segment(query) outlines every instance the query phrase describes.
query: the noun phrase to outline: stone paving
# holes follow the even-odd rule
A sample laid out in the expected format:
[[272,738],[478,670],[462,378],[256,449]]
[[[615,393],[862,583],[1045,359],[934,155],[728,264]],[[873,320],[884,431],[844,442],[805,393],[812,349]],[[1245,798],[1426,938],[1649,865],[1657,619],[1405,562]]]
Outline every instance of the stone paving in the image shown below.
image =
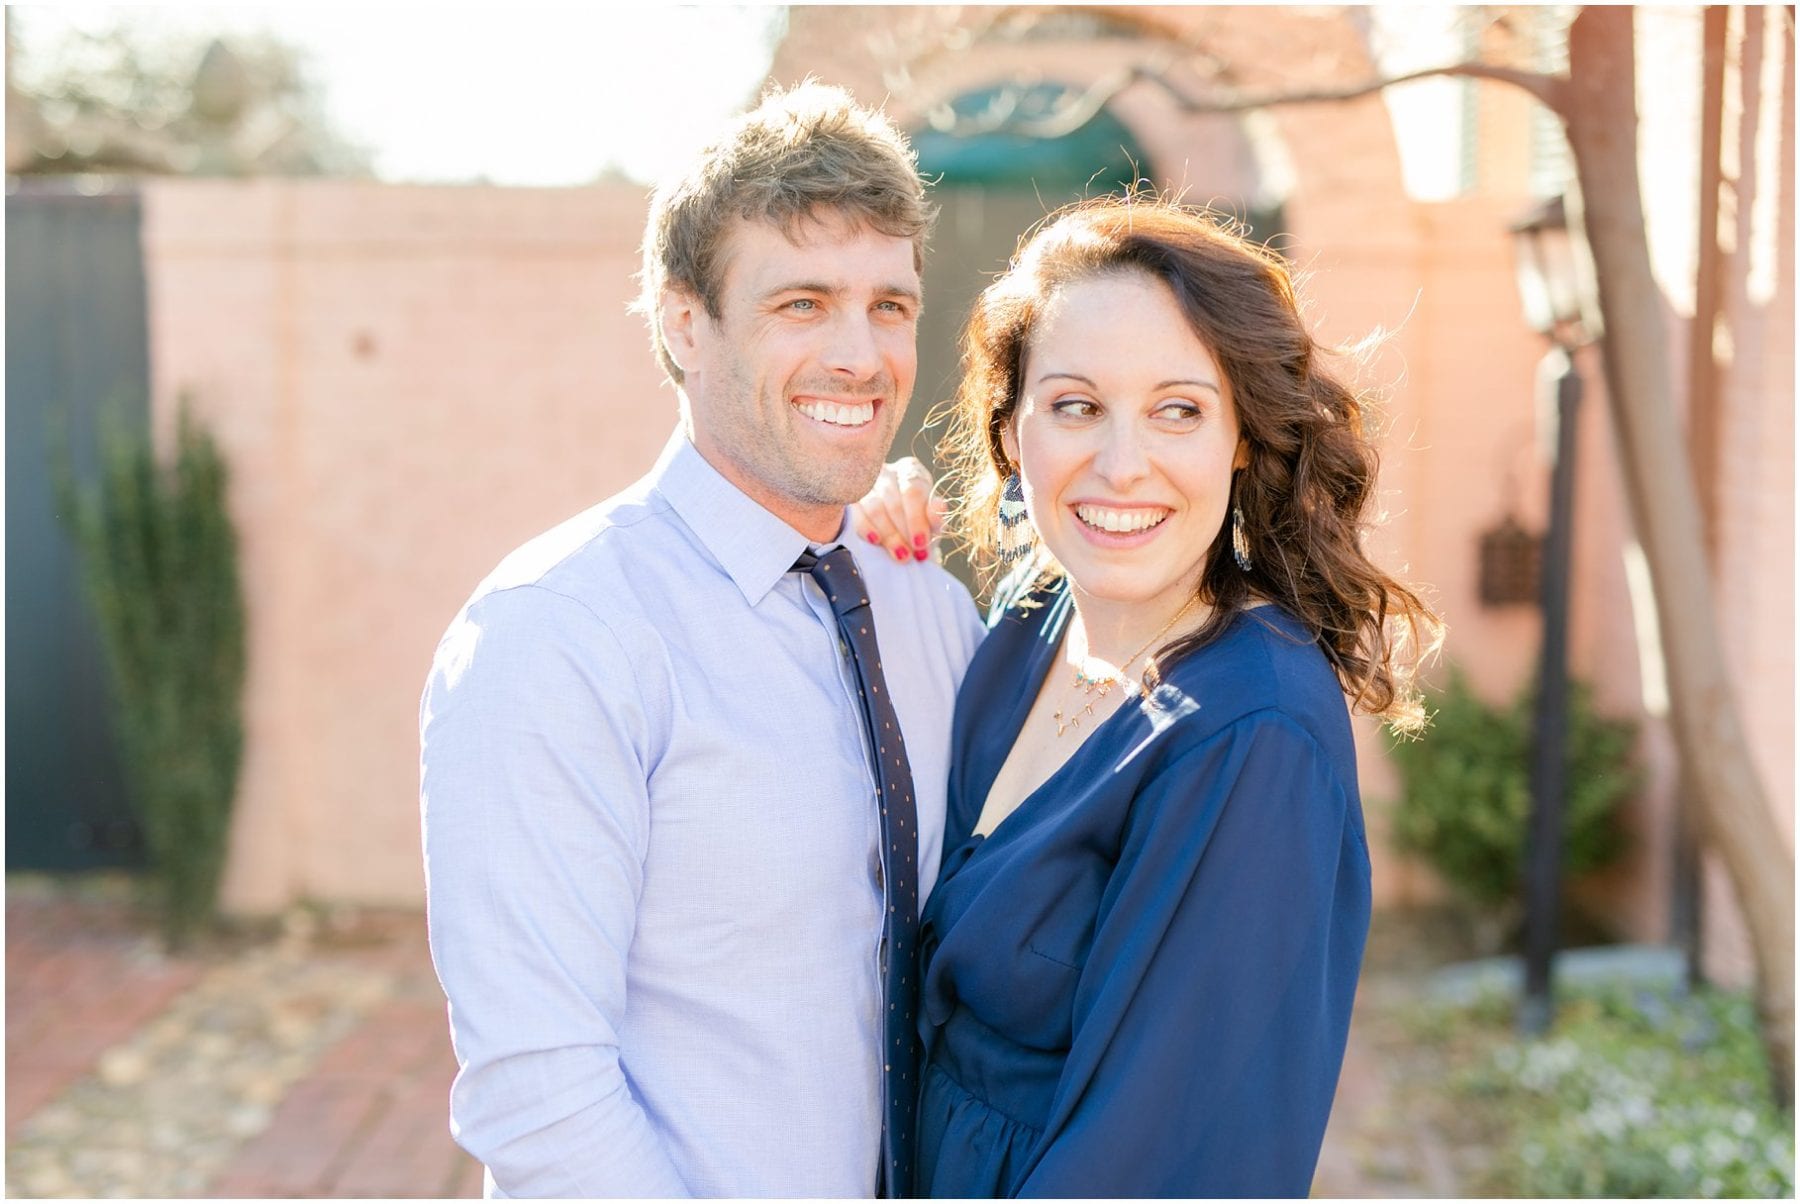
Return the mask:
[[[441,995],[430,967],[421,915],[405,912],[297,911],[259,935],[242,935],[190,957],[166,957],[117,881],[9,877],[7,889],[7,1196],[42,1198],[123,1197],[478,1198],[481,1170],[447,1135],[447,1095],[454,1071]],[[1314,1185],[1314,1197],[1380,1198],[1458,1195],[1456,1175],[1430,1128],[1404,1112],[1399,1080],[1406,1072],[1392,1013],[1414,987],[1414,976],[1385,967],[1373,942],[1334,1111]]]
[[163,959],[154,940],[144,935],[116,891],[69,907],[38,884],[22,883],[17,891],[9,881],[7,908],[6,1134],[10,1145],[21,1119],[33,1113],[94,1067],[101,1054],[153,1017],[196,979],[200,965]]
[[7,1195],[36,1197],[478,1197],[481,1169],[448,1137],[447,1092],[454,1070],[442,1006],[417,914],[339,911],[323,919],[300,910],[259,938],[238,937],[190,957],[166,957],[118,888],[9,877],[7,904]]

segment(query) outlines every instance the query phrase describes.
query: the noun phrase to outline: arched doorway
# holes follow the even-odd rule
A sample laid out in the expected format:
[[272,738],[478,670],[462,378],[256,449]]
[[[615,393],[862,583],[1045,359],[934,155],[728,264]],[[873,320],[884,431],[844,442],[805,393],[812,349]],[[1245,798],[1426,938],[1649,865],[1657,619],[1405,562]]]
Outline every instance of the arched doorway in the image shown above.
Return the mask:
[[959,375],[957,340],[975,295],[1004,268],[1022,234],[1059,206],[1083,197],[1121,190],[1139,178],[1152,178],[1146,154],[1130,131],[1104,108],[1079,128],[1061,137],[1046,138],[1020,131],[1069,96],[1070,89],[1058,84],[1041,84],[1025,89],[998,86],[965,92],[946,106],[944,128],[928,125],[910,134],[923,176],[936,182],[931,195],[941,209],[927,258],[925,278],[926,311],[919,332],[920,368],[914,403],[895,445],[927,460],[937,432],[920,435],[928,411],[953,394]]
[[[919,329],[919,373],[911,406],[895,441],[895,455],[914,454],[929,465],[943,426],[926,427],[929,415],[954,394],[960,375],[958,340],[975,296],[1005,267],[1021,235],[1055,209],[1077,199],[1122,190],[1138,179],[1155,179],[1146,153],[1128,128],[1104,108],[1069,133],[1049,138],[1024,131],[1072,95],[1071,88],[1046,82],[1027,88],[997,86],[964,92],[940,111],[941,121],[910,132],[923,176],[936,182],[931,196],[941,210],[927,256],[924,283],[927,304]],[[958,559],[947,566],[967,580],[967,568]]]

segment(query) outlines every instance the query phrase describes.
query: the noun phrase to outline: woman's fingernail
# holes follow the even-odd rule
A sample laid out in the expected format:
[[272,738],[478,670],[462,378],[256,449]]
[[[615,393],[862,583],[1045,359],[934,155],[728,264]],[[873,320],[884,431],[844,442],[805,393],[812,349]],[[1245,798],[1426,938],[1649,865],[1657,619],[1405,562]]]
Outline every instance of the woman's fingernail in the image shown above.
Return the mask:
[[881,541],[879,535],[873,532],[871,532],[866,536],[869,543],[878,545]]
[[900,561],[905,561],[909,559],[909,554],[904,546],[896,546],[893,550],[896,559]]
[[922,551],[927,547],[927,537],[922,534],[916,534],[913,539],[913,543],[915,548]]

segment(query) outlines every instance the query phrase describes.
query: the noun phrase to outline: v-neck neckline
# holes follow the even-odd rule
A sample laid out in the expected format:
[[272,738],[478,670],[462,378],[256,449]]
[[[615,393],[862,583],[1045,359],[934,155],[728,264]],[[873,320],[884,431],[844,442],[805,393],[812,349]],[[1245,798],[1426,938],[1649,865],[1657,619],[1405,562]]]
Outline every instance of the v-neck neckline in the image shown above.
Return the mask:
[[[974,832],[991,791],[1018,741],[1048,677],[1058,662],[1058,652],[1067,637],[1067,624],[1073,619],[1074,607],[1070,584],[1066,579],[1042,604],[1050,613],[1045,616],[1032,654],[1033,660],[1023,672],[1021,685],[1034,687],[1020,690],[1003,729],[1004,743],[983,767],[984,783],[962,844],[980,847],[1016,825],[1012,821],[1032,806],[1037,797],[1059,782],[1063,775],[1122,715],[1140,710],[1145,697],[1141,693],[1132,701],[1121,705],[1094,727],[1054,771],[1025,796],[986,835]],[[1234,626],[1244,615],[1267,606],[1280,610],[1271,603],[1257,603],[1234,614],[1226,629]],[[1055,640],[1040,637],[1054,623],[1060,625]],[[1174,667],[1164,666],[1165,674]],[[1213,643],[1224,637],[1224,630]]]
[[1122,714],[1134,709],[1133,702],[1122,704],[1093,727],[1056,769],[1024,796],[987,834],[974,832],[994,786],[1018,742],[1049,677],[1059,661],[1058,653],[1067,637],[1067,625],[1073,619],[1074,603],[1066,579],[1056,593],[1044,602],[1045,608],[1062,614],[1047,614],[1043,626],[1059,623],[1059,632],[1054,640],[1040,639],[1034,653],[1036,660],[1025,669],[1021,685],[1032,687],[1020,690],[1014,706],[999,734],[1005,739],[991,765],[983,765],[985,781],[964,843],[980,847],[1015,825],[1013,821],[1062,776],[1069,766],[1081,758],[1088,747]]

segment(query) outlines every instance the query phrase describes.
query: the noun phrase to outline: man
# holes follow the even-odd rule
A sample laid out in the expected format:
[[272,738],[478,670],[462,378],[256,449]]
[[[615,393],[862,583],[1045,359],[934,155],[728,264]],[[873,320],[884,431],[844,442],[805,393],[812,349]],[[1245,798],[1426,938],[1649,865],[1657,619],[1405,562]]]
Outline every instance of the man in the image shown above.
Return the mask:
[[422,704],[422,795],[431,941],[461,1069],[451,1093],[452,1132],[486,1167],[493,1196],[858,1196],[906,1193],[910,1172],[915,911],[939,866],[952,697],[982,629],[967,593],[936,566],[909,567],[864,543],[853,558],[840,542],[845,508],[874,482],[915,381],[920,254],[929,216],[911,154],[895,128],[836,89],[810,85],[768,97],[651,202],[642,288],[654,349],[680,396],[681,426],[643,481],[515,551],[476,591],[440,644]]

